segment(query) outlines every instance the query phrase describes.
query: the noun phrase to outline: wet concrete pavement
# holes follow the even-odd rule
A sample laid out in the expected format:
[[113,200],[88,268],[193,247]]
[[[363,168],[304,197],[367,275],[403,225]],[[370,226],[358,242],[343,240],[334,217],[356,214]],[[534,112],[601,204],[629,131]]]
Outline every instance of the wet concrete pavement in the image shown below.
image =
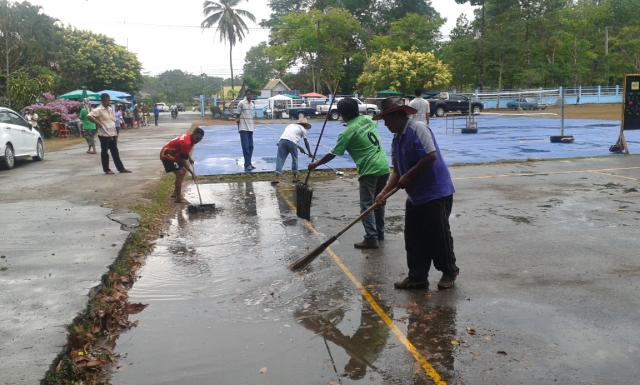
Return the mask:
[[135,223],[135,219],[126,213],[128,206],[141,197],[147,185],[159,179],[163,172],[158,157],[160,147],[168,140],[189,128],[191,119],[186,117],[176,122],[162,118],[160,127],[127,130],[121,134],[119,145],[123,162],[134,173],[105,176],[102,172],[99,155],[87,155],[84,144],[45,155],[44,162],[22,162],[15,169],[0,172],[0,385],[38,384],[54,359],[62,351],[67,339],[67,327],[78,313],[86,307],[89,291],[99,283],[101,277],[115,259],[129,232],[121,225]]
[[[451,222],[461,274],[454,290],[439,292],[434,287],[441,274],[432,269],[430,291],[394,291],[392,283],[407,274],[402,236],[404,192],[392,198],[387,209],[387,237],[381,250],[357,251],[351,245],[362,237],[362,227],[356,226],[332,247],[336,260],[323,253],[303,275],[289,272],[286,265],[322,242],[357,215],[357,180],[339,179],[314,183],[313,225],[323,236],[308,230],[288,204],[293,186],[275,188],[261,181],[202,185],[205,201],[216,202],[220,211],[207,217],[179,213],[149,259],[131,293],[131,299],[151,305],[135,317],[140,326],[121,336],[116,350],[123,356],[113,374],[113,384],[327,384],[331,381],[342,384],[431,384],[438,375],[448,384],[634,384],[640,374],[640,334],[636,329],[640,320],[638,239],[637,232],[640,216],[640,156],[591,159],[452,167],[457,192]],[[438,374],[430,374],[416,360],[339,266],[339,260],[368,291],[375,302]]]

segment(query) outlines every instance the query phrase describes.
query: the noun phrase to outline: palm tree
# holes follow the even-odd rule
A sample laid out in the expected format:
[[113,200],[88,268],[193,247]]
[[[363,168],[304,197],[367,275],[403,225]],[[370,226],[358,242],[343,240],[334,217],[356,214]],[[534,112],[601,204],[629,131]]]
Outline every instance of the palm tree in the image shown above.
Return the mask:
[[232,49],[235,44],[242,41],[248,28],[242,17],[245,17],[253,22],[257,21],[252,13],[245,10],[235,8],[241,0],[230,0],[208,1],[203,2],[203,11],[205,18],[201,24],[202,28],[210,28],[216,25],[220,41],[227,41],[230,45],[230,54],[229,54],[231,73],[231,82],[232,90],[234,90],[234,80],[232,60]]

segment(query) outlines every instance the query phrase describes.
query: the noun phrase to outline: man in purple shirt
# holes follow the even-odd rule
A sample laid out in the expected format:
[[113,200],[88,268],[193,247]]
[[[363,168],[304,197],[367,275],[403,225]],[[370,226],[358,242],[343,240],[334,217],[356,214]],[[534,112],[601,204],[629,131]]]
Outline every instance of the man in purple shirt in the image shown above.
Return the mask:
[[432,260],[436,269],[440,270],[443,274],[438,284],[439,289],[451,289],[459,272],[453,248],[453,241],[450,230],[449,219],[452,207],[454,188],[448,169],[441,155],[439,148],[431,131],[424,122],[409,120],[409,116],[417,112],[414,108],[401,104],[398,98],[388,98],[383,101],[381,113],[374,117],[375,120],[383,119],[387,127],[394,135],[392,146],[393,171],[384,189],[376,198],[376,203],[385,204],[384,196],[396,186],[406,190],[408,196],[405,215],[405,246],[409,271],[408,276],[403,280],[394,284],[396,289],[428,289],[428,274]]

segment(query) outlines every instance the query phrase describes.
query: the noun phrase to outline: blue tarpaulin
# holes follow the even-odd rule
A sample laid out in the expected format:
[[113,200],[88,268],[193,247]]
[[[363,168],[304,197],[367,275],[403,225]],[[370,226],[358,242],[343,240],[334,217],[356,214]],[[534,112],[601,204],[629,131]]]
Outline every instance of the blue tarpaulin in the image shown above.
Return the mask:
[[[550,143],[549,136],[560,134],[560,119],[545,118],[499,116],[484,115],[477,118],[478,126],[478,134],[461,134],[459,129],[464,125],[464,118],[457,119],[455,133],[450,129],[445,133],[445,118],[431,119],[431,127],[447,164],[481,163],[512,160],[549,159],[611,155],[607,149],[618,139],[619,121],[581,120],[565,120],[565,135],[575,135],[575,142],[570,144]],[[235,123],[228,126],[204,127],[206,134],[203,141],[197,145],[194,154],[197,173],[201,175],[233,174],[243,172],[243,161],[239,137]],[[273,171],[275,166],[277,143],[286,124],[275,124],[261,125],[257,124],[254,134],[254,145],[253,164],[258,168],[254,171]],[[343,127],[341,122],[328,122],[318,154],[320,156],[330,151]],[[392,136],[382,122],[378,122],[378,128],[384,149],[389,153]],[[349,155],[335,158],[329,165],[335,168],[356,168]],[[314,147],[322,125],[322,120],[311,120],[310,142]],[[299,159],[299,169],[306,169],[308,158],[300,154]],[[631,148],[640,143],[632,134],[627,139]],[[290,157],[285,165],[285,170],[290,170]]]

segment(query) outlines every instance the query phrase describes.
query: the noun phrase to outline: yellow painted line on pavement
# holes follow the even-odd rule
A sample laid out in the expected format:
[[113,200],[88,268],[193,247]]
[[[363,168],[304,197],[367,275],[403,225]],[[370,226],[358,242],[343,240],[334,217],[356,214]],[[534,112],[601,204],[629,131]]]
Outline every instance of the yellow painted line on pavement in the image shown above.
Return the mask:
[[[325,251],[359,291],[361,295],[373,310],[393,333],[400,342],[421,366],[427,376],[432,379],[436,385],[445,385],[447,384],[426,359],[420,353],[393,321],[391,317],[385,313],[385,312],[376,301],[372,295],[357,279],[346,266],[341,258],[329,247]],[[321,237],[322,235],[313,225],[310,221],[303,220],[304,227],[314,234]],[[292,211],[296,211],[296,206],[284,195],[280,194]]]
[[620,175],[610,173],[599,171],[592,171],[592,173],[597,174],[610,176],[624,179],[636,181],[640,181],[640,179],[638,178],[631,177]]
[[[580,170],[560,171],[556,171],[533,173],[521,173],[501,174],[493,175],[477,176],[461,177],[451,178],[454,180],[470,180],[493,179],[509,177],[525,177],[538,176],[561,175],[567,174],[590,173],[604,173],[612,171],[637,170],[640,169],[640,166],[636,167],[613,168],[605,169],[590,169]],[[611,176],[617,176],[619,175],[611,174]],[[627,177],[626,178],[634,179],[636,178]]]

